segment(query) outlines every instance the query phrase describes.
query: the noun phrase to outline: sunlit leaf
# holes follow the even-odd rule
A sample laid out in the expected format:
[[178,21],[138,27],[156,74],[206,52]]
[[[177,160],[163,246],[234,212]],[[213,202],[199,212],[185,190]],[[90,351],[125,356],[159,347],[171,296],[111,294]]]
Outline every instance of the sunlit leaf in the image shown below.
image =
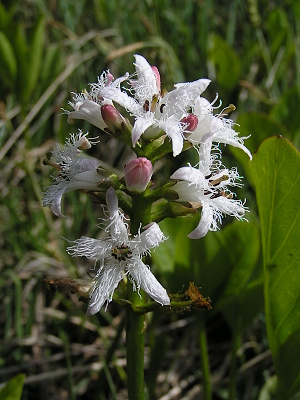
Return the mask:
[[268,337],[279,381],[279,388],[284,399],[289,399],[291,395],[300,390],[300,253],[299,249],[300,237],[300,177],[299,173],[300,167],[300,154],[286,139],[279,137],[272,137],[263,142],[254,158],[251,167],[255,181],[256,193],[261,223],[263,253],[265,276],[264,286],[265,300],[265,308]]
[[22,393],[25,376],[24,374],[20,374],[10,380],[0,391],[0,400],[21,400]]

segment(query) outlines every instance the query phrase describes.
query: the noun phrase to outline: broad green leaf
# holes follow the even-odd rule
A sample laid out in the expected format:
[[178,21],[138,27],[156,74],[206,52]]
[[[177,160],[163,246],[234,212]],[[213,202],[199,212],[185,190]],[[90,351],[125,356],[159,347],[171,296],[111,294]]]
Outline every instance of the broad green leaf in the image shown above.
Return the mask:
[[6,385],[0,390],[0,400],[21,400],[22,393],[25,376],[24,374],[20,374],[8,381]]
[[265,276],[264,281],[265,308],[268,338],[279,382],[279,390],[284,399],[289,399],[292,395],[300,390],[300,248],[300,154],[287,140],[281,137],[272,137],[263,142],[254,158],[251,167],[255,182],[256,193],[261,225],[263,255]]

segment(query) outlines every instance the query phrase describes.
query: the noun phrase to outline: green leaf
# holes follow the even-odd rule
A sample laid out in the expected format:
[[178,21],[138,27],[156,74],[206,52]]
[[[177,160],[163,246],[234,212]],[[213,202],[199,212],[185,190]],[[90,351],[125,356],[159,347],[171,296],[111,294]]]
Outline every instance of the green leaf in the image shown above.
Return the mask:
[[223,228],[218,232],[210,232],[203,238],[199,240],[191,240],[187,236],[194,228],[198,220],[194,218],[167,219],[160,223],[161,228],[168,239],[153,252],[152,257],[160,271],[166,278],[168,291],[174,293],[187,289],[189,282],[195,282],[196,286],[201,287],[201,294],[211,297],[214,309],[223,312],[232,329],[244,329],[261,310],[263,306],[262,268],[258,262],[260,253],[260,238],[256,221],[245,222],[235,221]]
[[0,31],[0,58],[1,62],[0,73],[1,85],[7,88],[11,88],[14,83],[16,77],[17,69],[17,64],[13,49],[10,42],[4,33]]
[[263,142],[253,160],[251,168],[255,181],[256,195],[261,223],[262,241],[265,276],[264,280],[265,308],[268,338],[279,382],[279,389],[284,399],[289,399],[292,395],[300,390],[300,255],[299,247],[300,239],[300,174],[300,154],[287,140],[281,137],[272,137]]
[[293,87],[285,92],[281,97],[278,103],[274,107],[271,112],[270,115],[275,119],[285,126],[289,133],[289,139],[292,139],[295,145],[295,136],[300,133],[300,121],[299,106],[300,96],[297,87]]
[[[189,232],[193,230],[193,219],[188,217],[186,218],[181,217],[173,219],[168,218],[160,223],[160,227],[168,239],[153,251],[152,258],[159,267],[162,273],[169,273],[173,274],[175,269],[176,265],[180,265],[184,269],[189,268],[189,258],[191,251],[191,241],[187,236]],[[171,289],[179,289],[176,287]]]
[[0,29],[4,32],[7,26],[10,21],[10,17],[9,12],[7,12],[4,6],[0,3]]
[[[232,331],[241,334],[243,331],[263,309],[264,300],[263,295],[263,278],[259,278],[246,284],[242,290],[234,296],[228,298],[224,294],[224,304],[220,303],[219,307]],[[262,266],[258,263],[257,270]]]
[[224,247],[220,256],[226,259],[225,263],[230,267],[226,278],[224,281],[221,294],[215,307],[223,313],[232,330],[241,333],[246,326],[251,323],[254,318],[263,308],[263,291],[262,266],[259,262],[260,252],[260,236],[256,220],[246,224],[239,221],[234,221],[225,228],[223,233]]
[[23,98],[23,94],[27,86],[28,72],[27,64],[28,52],[28,48],[26,38],[25,30],[23,24],[19,23],[15,23],[12,42],[14,48],[18,66],[16,88],[16,94],[18,97],[18,102]]
[[22,393],[25,376],[24,374],[19,374],[6,383],[6,384],[0,391],[0,400],[21,400]]
[[48,46],[43,58],[43,67],[40,74],[41,90],[46,90],[50,84],[58,75],[62,68],[61,56],[62,54],[62,48],[60,44],[53,43]]
[[28,58],[27,63],[28,68],[27,71],[27,82],[25,91],[23,101],[28,101],[36,87],[40,73],[42,61],[43,52],[45,43],[45,22],[44,18],[40,18],[37,23],[34,29],[30,43]]
[[231,90],[235,88],[237,84],[240,77],[241,64],[239,59],[236,53],[232,47],[223,39],[218,35],[214,34],[209,37],[209,50],[208,55],[209,59],[214,65],[216,69],[216,75],[218,83],[226,90]]

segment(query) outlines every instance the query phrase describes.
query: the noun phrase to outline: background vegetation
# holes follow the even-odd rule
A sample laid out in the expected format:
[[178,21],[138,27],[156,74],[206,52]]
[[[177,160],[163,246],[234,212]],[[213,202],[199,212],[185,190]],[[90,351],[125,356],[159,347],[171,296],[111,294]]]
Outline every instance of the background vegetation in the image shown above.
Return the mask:
[[[49,171],[41,162],[56,142],[63,143],[69,132],[75,132],[78,126],[93,136],[100,134],[96,129],[83,122],[75,127],[68,125],[60,107],[67,109],[72,94],[83,89],[107,68],[117,77],[125,71],[132,71],[133,53],[144,54],[150,63],[159,67],[164,87],[171,90],[173,83],[208,77],[213,81],[205,95],[212,102],[218,91],[225,107],[232,102],[238,109],[232,115],[242,136],[253,135],[246,142],[253,153],[268,136],[281,135],[300,148],[300,2],[242,0],[222,1],[121,0],[59,1],[30,0],[24,1],[2,1],[0,8],[0,157],[1,168],[0,197],[1,256],[0,261],[0,328],[1,334],[0,381],[5,382],[20,373],[25,373],[23,399],[126,399],[126,375],[124,333],[124,311],[115,303],[111,303],[107,311],[89,318],[85,317],[86,304],[69,290],[62,292],[63,282],[57,287],[43,279],[86,278],[89,265],[83,260],[72,259],[65,252],[66,243],[62,238],[74,239],[83,235],[97,235],[97,219],[100,213],[96,205],[80,193],[70,194],[64,202],[66,219],[58,219],[41,206],[42,190],[50,182]],[[161,227],[170,238],[154,254],[153,268],[170,293],[183,293],[191,280],[201,289],[201,293],[212,298],[212,311],[158,312],[148,316],[146,363],[147,394],[150,399],[221,399],[266,400],[277,394],[278,399],[296,398],[300,381],[299,261],[299,153],[287,140],[272,138],[264,142],[251,164],[240,150],[224,149],[227,167],[237,164],[245,179],[239,197],[245,196],[250,209],[249,224],[226,220],[221,232],[208,234],[203,240],[190,242],[186,237],[196,220],[165,220]],[[96,147],[93,155],[121,168],[126,160],[126,151],[105,135],[100,133],[101,145]],[[14,391],[22,382],[22,375],[12,386]]]

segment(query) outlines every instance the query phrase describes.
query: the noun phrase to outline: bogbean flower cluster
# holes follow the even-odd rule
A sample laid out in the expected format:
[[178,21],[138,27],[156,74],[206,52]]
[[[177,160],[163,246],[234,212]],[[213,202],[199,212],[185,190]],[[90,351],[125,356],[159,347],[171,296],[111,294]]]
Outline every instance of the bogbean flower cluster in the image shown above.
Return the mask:
[[[143,290],[154,300],[162,305],[170,305],[169,295],[142,260],[144,256],[166,239],[157,222],[167,217],[175,217],[200,212],[199,224],[188,236],[192,239],[202,238],[210,231],[216,231],[222,222],[222,218],[227,215],[243,220],[246,211],[245,202],[235,198],[231,188],[241,185],[241,179],[236,168],[227,169],[222,163],[220,144],[230,145],[241,149],[251,158],[251,154],[244,144],[243,140],[233,128],[233,123],[227,116],[234,106],[223,109],[219,114],[215,113],[216,107],[202,96],[210,83],[208,79],[176,84],[170,92],[162,91],[159,71],[140,55],[135,55],[135,72],[132,76],[128,73],[115,80],[109,71],[103,72],[96,83],[90,84],[90,90],[79,94],[73,94],[73,100],[70,104],[74,110],[65,112],[68,116],[68,122],[72,123],[77,119],[83,119],[131,147],[136,156],[124,166],[123,174],[117,175],[102,165],[101,161],[87,156],[83,151],[98,143],[96,139],[88,139],[88,134],[81,131],[76,135],[72,134],[63,148],[54,149],[52,160],[45,162],[57,170],[53,185],[45,189],[44,206],[49,206],[57,216],[62,216],[61,206],[63,194],[75,190],[89,192],[106,201],[106,216],[105,237],[100,239],[82,237],[66,249],[71,256],[83,256],[94,260],[96,272],[94,285],[90,292],[90,302],[86,314],[93,315],[112,299],[114,291],[125,275],[132,281],[134,290]],[[199,160],[194,166],[189,164],[178,168],[159,188],[151,181],[155,163],[170,153],[175,157],[190,148],[194,148]],[[133,199],[140,195],[150,213],[146,226],[140,226],[137,232],[130,232],[130,220],[134,220],[136,211],[133,206]]]

